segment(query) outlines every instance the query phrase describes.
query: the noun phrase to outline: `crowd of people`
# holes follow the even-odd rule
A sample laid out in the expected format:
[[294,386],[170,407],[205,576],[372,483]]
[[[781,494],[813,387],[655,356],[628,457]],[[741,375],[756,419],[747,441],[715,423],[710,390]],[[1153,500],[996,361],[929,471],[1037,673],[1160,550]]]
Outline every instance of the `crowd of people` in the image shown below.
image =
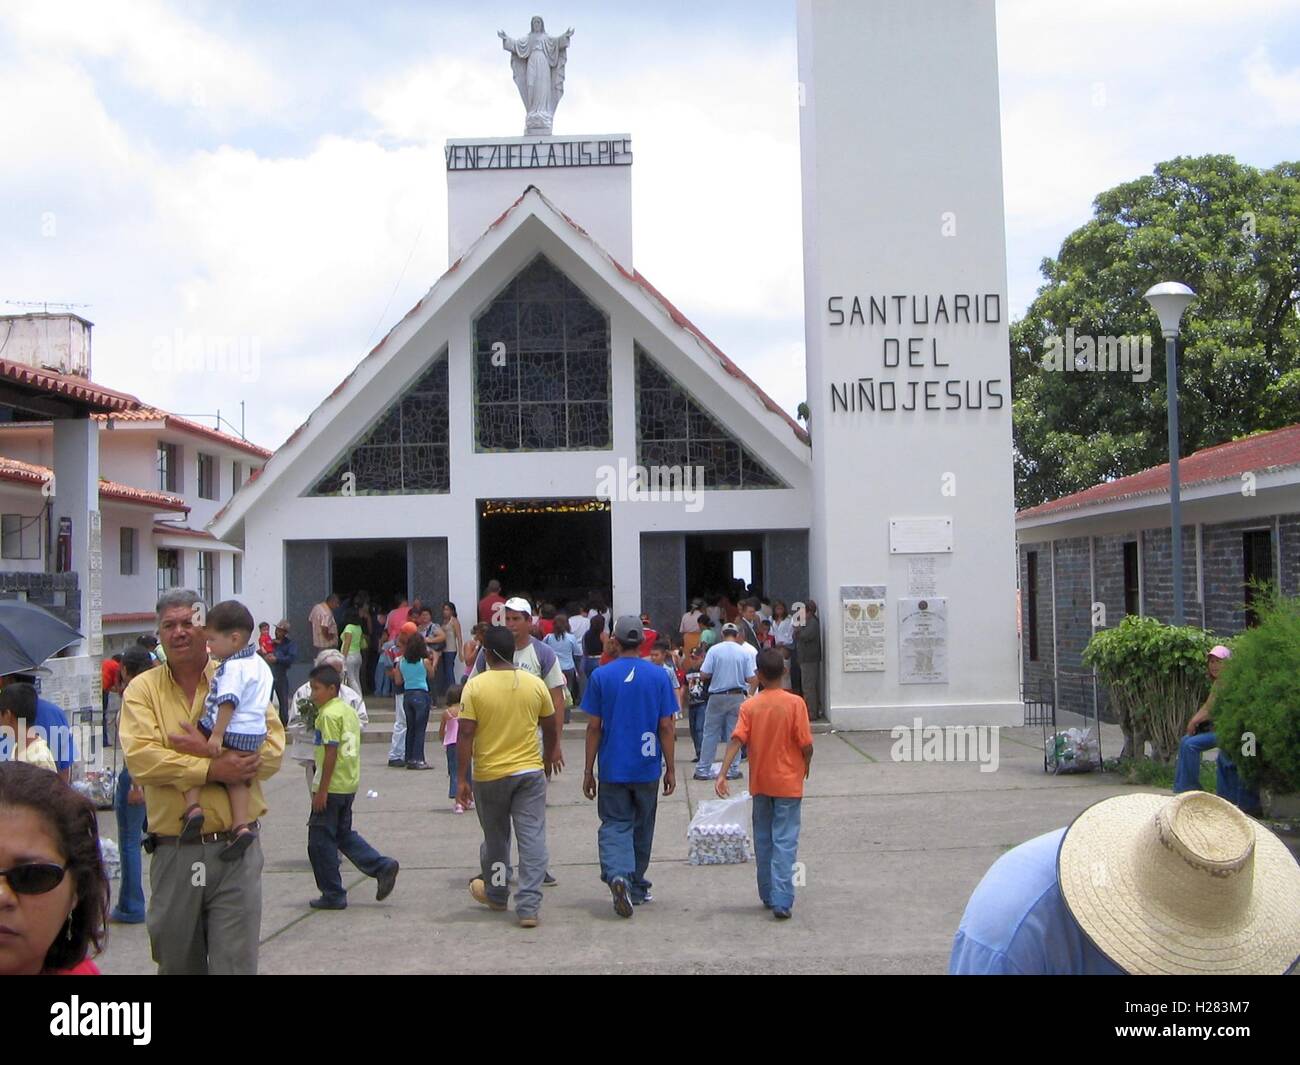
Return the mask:
[[[268,810],[262,784],[289,758],[305,763],[310,804],[306,848],[320,895],[309,903],[316,910],[346,910],[341,857],[375,880],[377,902],[393,893],[401,866],[353,828],[353,807],[360,785],[368,620],[336,616],[334,595],[311,612],[315,656],[307,682],[291,694],[273,696],[290,626],[256,626],[246,607],[232,600],[202,612],[195,592],[172,589],[157,603],[158,634],[112,657],[112,687],[124,696],[118,735],[126,762],[116,785],[122,876],[115,906],[100,850],[95,809],[66,780],[73,758],[66,719],[22,673],[0,678],[0,738],[16,748],[0,750],[0,974],[92,974],[110,922],[146,923],[159,973],[255,973],[260,929],[263,860],[259,823]],[[803,792],[813,757],[808,665],[821,659],[816,604],[693,601],[675,634],[660,635],[645,614],[611,618],[602,598],[541,611],[491,582],[469,635],[461,633],[454,604],[444,604],[440,623],[417,601],[400,601],[385,616],[373,691],[385,678],[401,698],[407,733],[392,766],[422,770],[429,715],[437,702],[453,810],[476,812],[483,838],[468,895],[491,912],[514,911],[521,928],[537,927],[551,873],[545,800],[554,777],[564,771],[563,726],[575,706],[586,714],[581,791],[596,804],[599,874],[620,919],[655,900],[649,874],[659,796],[676,792],[676,722],[689,716],[697,778],[724,799],[747,759],[758,901],[779,921],[792,917]],[[1015,847],[996,862],[973,893],[954,939],[950,973],[1285,972],[1300,949],[1300,870],[1279,839],[1241,811],[1259,800],[1236,779],[1231,761],[1221,768],[1219,797],[1196,790],[1191,774],[1211,736],[1213,691],[1189,725],[1174,797],[1131,793],[1095,803],[1069,826]],[[1215,646],[1207,666],[1213,681],[1231,652]],[[142,885],[142,850],[152,854],[148,906]]]

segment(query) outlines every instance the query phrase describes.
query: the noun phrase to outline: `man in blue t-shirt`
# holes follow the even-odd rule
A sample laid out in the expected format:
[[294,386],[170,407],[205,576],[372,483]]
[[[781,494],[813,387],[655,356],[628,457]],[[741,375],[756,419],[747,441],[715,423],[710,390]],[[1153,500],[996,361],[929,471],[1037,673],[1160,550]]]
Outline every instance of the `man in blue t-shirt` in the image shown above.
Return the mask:
[[[656,819],[659,780],[662,766],[664,796],[675,792],[675,715],[679,707],[665,669],[639,656],[645,633],[638,617],[623,616],[614,625],[613,635],[622,650],[618,658],[592,673],[580,708],[589,716],[583,791],[588,800],[597,798],[601,825],[597,836],[602,879],[610,888],[616,913],[625,919],[633,915],[633,906],[652,901],[645,875],[648,869]],[[598,786],[594,770],[598,753],[600,778]]]
[[[31,724],[42,730],[42,734],[56,762],[59,776],[69,784],[71,766],[76,757],[74,733],[63,710],[57,705],[38,696],[35,717]],[[33,683],[35,678],[32,674],[15,673],[0,677],[0,689],[11,683]],[[0,737],[0,761],[11,756],[6,747],[5,738]]]

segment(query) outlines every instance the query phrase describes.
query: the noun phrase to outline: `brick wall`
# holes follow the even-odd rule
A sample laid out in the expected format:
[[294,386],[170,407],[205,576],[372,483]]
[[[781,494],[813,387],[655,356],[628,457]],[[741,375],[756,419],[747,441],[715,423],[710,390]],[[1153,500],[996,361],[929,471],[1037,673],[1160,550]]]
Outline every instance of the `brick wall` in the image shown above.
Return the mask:
[[[1168,623],[1172,617],[1173,595],[1170,529],[1145,529],[1141,535],[1143,613]],[[1184,618],[1187,624],[1200,625],[1201,605],[1198,597],[1196,559],[1196,537],[1195,526],[1184,526],[1182,530]],[[1211,588],[1207,573],[1206,589]]]
[[[1247,530],[1265,528],[1273,535],[1273,518],[1266,518],[1208,526],[1203,529],[1203,562],[1206,594],[1206,628],[1224,636],[1239,632],[1245,627],[1243,533]],[[1288,516],[1283,525],[1283,543],[1291,546],[1293,555],[1296,542],[1296,516]],[[1286,571],[1290,567],[1292,581],[1295,574],[1295,558],[1288,559],[1285,548],[1283,554],[1283,581],[1287,580]],[[1277,548],[1276,539],[1272,539],[1274,554]],[[1278,578],[1274,557],[1274,580]]]
[[0,599],[18,599],[20,592],[25,592],[27,601],[45,609],[81,632],[81,599],[78,587],[78,581],[76,572],[54,574],[11,572],[0,572]]
[[[1052,595],[1050,544],[1034,544],[1020,547],[1021,618],[1023,678],[1028,698],[1036,698],[1042,684],[1051,685],[1055,665],[1052,631]],[[1030,657],[1030,644],[1028,555],[1037,551],[1037,621],[1038,661],[1032,661]]]

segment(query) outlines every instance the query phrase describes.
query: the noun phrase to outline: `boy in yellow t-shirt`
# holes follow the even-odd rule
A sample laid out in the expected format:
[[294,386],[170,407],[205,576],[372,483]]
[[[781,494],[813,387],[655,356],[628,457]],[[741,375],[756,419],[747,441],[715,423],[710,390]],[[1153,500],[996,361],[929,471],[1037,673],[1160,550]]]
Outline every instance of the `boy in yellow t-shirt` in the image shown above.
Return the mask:
[[315,752],[317,771],[313,783],[312,811],[308,824],[308,854],[321,896],[309,902],[313,909],[341,910],[347,908],[346,894],[340,875],[340,853],[348,857],[357,868],[378,880],[377,901],[383,900],[393,891],[400,863],[379,853],[352,828],[352,808],[359,785],[361,726],[355,710],[338,696],[342,680],[336,668],[321,665],[312,671],[309,679],[311,698],[317,709],[315,721]]
[[0,729],[7,740],[8,757],[57,773],[58,767],[55,759],[42,734],[42,730],[34,727],[38,697],[34,687],[26,683],[13,683],[0,690]]

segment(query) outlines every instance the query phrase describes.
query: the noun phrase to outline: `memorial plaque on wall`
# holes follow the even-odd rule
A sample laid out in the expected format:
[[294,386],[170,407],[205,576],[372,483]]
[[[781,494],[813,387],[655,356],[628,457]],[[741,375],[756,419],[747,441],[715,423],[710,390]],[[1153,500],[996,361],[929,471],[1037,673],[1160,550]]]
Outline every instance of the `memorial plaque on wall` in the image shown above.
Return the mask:
[[842,615],[842,672],[883,672],[885,668],[885,642],[886,586],[842,586],[840,590]]
[[929,553],[951,553],[953,549],[953,524],[951,516],[938,518],[890,519],[890,554]]
[[929,597],[937,595],[936,557],[932,555],[916,555],[908,558],[908,581],[907,592],[910,597]]
[[947,599],[938,597],[923,598],[906,598],[898,600],[899,664],[899,684],[943,684],[948,682],[948,630]]

